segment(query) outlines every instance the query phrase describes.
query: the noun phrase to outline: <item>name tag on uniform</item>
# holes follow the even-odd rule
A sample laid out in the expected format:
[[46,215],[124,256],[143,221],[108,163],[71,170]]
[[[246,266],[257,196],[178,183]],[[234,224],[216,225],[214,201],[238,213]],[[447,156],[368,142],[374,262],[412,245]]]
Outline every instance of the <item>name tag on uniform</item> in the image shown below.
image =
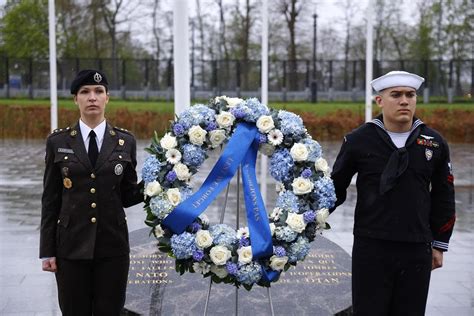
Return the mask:
[[61,153],[75,154],[74,153],[74,151],[72,149],[68,148],[58,148],[58,152]]

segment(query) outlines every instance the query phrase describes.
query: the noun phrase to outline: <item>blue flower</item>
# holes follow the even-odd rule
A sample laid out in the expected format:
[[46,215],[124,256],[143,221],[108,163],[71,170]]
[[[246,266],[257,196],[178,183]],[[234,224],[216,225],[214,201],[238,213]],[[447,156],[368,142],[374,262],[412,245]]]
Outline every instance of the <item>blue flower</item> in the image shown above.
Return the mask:
[[180,187],[179,189],[181,196],[181,202],[185,201],[188,198],[193,194],[192,188],[188,186],[182,186],[184,187]]
[[302,119],[297,115],[288,111],[280,110],[278,113],[278,117],[281,121],[281,125],[280,130],[285,136],[288,135],[299,135],[305,133],[305,130]]
[[301,177],[306,178],[310,178],[312,176],[312,172],[311,169],[307,168],[308,169],[304,169],[301,173]]
[[298,201],[298,197],[291,191],[285,191],[281,193],[280,193],[278,197],[276,202],[276,206],[281,209],[284,210],[291,212],[298,213],[299,207]]
[[194,145],[188,144],[186,144],[182,146],[183,159],[183,162],[187,165],[195,167],[199,167],[204,161],[206,158],[205,152],[201,147]]
[[286,251],[284,247],[280,246],[276,246],[275,248],[274,246],[274,254],[278,257],[282,257],[286,255]]
[[259,102],[260,101],[256,98],[250,98],[239,104],[240,105],[246,110],[246,113],[245,120],[251,122],[256,122],[260,116],[267,115],[269,114],[269,110],[267,106]]
[[153,155],[147,157],[143,165],[142,170],[142,178],[145,182],[146,184],[154,181],[156,178],[161,168],[161,164],[159,160]]
[[244,284],[251,285],[258,282],[260,280],[262,276],[262,272],[260,264],[256,263],[257,262],[253,262],[248,264],[247,264],[240,267],[237,273],[236,277],[239,282]]
[[178,235],[173,235],[171,238],[171,247],[174,254],[177,259],[187,259],[192,257],[197,248],[195,244],[195,237],[192,233],[184,232]]
[[291,175],[289,174],[290,170],[294,167],[294,162],[292,158],[288,149],[284,148],[283,149],[279,149],[274,152],[270,159],[270,163],[269,170],[270,168],[270,173],[275,180],[282,182],[291,180]]
[[206,131],[211,131],[217,129],[218,126],[216,122],[209,122],[207,126],[206,127]]
[[176,180],[177,176],[175,171],[173,170],[172,170],[168,172],[166,176],[166,180],[170,182],[174,182],[172,181]]
[[201,262],[204,257],[204,252],[202,250],[198,249],[196,249],[193,253],[192,258],[193,256],[193,259],[199,262],[200,260]]
[[197,222],[193,222],[189,227],[192,233],[195,233],[201,229],[203,227]]
[[305,237],[299,236],[296,242],[292,243],[289,247],[287,254],[288,254],[288,261],[291,262],[295,262],[301,260],[303,260],[309,252],[310,248],[309,240]]
[[307,212],[303,213],[303,218],[305,223],[313,222],[315,219],[316,218],[316,214],[312,211],[305,211]]
[[240,107],[235,107],[230,110],[231,114],[233,114],[236,119],[241,119],[245,117],[246,115],[246,113],[244,109]]
[[236,263],[228,262],[226,264],[226,268],[227,272],[231,275],[236,275],[238,272],[238,265]]
[[259,132],[258,131],[258,136],[259,144],[266,143],[267,141],[267,135],[263,134]]
[[188,108],[180,115],[178,119],[178,123],[182,125],[185,130],[188,130],[191,126],[203,124],[208,125],[210,122],[215,121],[215,110],[212,109],[206,106],[201,104],[197,104]]
[[318,203],[318,208],[327,208],[329,209],[335,206],[336,196],[334,186],[332,179],[328,177],[322,177],[316,181],[315,184],[314,194]]
[[288,226],[280,226],[282,227],[277,227],[275,230],[275,237],[279,240],[280,240],[288,242],[294,241],[297,236],[297,233],[289,228]]
[[152,213],[159,219],[164,219],[166,215],[170,213],[173,208],[173,206],[164,195],[159,195],[151,198],[149,205]]
[[216,224],[218,225],[214,225],[209,228],[209,232],[211,235],[213,239],[213,243],[216,245],[221,245],[226,246],[229,248],[233,247],[238,241],[235,230],[233,229],[229,226],[225,224]]
[[178,123],[175,123],[173,126],[173,133],[177,136],[183,136],[185,133],[185,129],[182,124]]
[[250,240],[247,238],[243,236],[239,239],[239,247],[245,247],[250,245]]
[[320,145],[317,141],[314,140],[309,138],[306,138],[301,141],[301,143],[305,144],[309,152],[307,160],[313,162],[315,162],[322,154],[322,149]]

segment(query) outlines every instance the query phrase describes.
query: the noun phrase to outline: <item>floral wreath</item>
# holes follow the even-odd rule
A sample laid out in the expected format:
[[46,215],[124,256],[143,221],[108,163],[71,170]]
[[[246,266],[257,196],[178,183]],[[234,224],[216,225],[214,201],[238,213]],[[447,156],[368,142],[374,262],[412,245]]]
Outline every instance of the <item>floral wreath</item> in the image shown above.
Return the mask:
[[[160,140],[155,132],[151,146],[145,150],[150,154],[144,163],[141,176],[145,183],[145,208],[147,215],[145,223],[152,228],[151,232],[158,240],[159,249],[175,259],[176,271],[182,274],[187,271],[200,273],[218,283],[222,282],[246,287],[249,291],[254,284],[269,287],[271,282],[277,281],[280,272],[285,271],[305,258],[310,249],[310,244],[320,230],[329,228],[326,219],[336,200],[333,183],[329,176],[329,166],[323,158],[321,146],[308,134],[301,117],[288,111],[271,109],[254,98],[245,100],[221,96],[210,100],[208,105],[197,104],[188,108],[172,122],[169,130]],[[270,252],[263,258],[254,258],[252,246],[253,240],[248,227],[239,228],[237,231],[225,224],[210,224],[207,216],[203,214],[192,218],[192,222],[177,233],[165,225],[166,219],[179,205],[192,197],[193,191],[189,181],[207,157],[208,151],[229,143],[239,124],[252,126],[257,130],[255,140],[258,151],[269,157],[269,172],[277,182],[278,196],[276,206],[268,217],[269,239],[271,234]],[[274,273],[274,277],[268,278],[266,272]]]

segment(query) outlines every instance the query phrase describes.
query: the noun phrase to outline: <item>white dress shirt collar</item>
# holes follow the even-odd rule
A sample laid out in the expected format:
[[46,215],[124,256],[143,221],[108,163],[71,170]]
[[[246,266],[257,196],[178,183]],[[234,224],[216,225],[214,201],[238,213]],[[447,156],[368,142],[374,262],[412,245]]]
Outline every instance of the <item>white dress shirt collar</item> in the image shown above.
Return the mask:
[[91,130],[95,130],[94,131],[96,134],[96,140],[99,152],[100,152],[104,137],[106,128],[106,121],[105,119],[97,126],[93,129],[88,126],[80,119],[79,120],[79,124],[81,133],[86,150],[87,152],[89,145],[89,138],[90,140],[89,134]]

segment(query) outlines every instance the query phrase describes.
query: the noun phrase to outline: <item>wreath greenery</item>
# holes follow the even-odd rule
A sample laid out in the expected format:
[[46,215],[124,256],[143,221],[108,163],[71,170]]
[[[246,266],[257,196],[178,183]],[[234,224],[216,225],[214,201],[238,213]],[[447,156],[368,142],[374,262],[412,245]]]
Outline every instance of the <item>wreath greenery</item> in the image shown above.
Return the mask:
[[[223,282],[245,287],[249,291],[253,285],[270,286],[271,282],[263,278],[262,269],[281,272],[305,258],[318,231],[329,228],[326,219],[335,201],[334,187],[329,175],[329,168],[322,155],[322,148],[307,132],[300,117],[293,113],[283,110],[270,109],[255,98],[245,100],[221,96],[210,100],[208,105],[198,104],[188,108],[172,122],[168,131],[161,139],[155,134],[150,147],[145,149],[150,153],[142,168],[142,177],[145,182],[145,196],[146,224],[152,227],[151,233],[158,239],[160,250],[175,258],[177,273],[197,272],[217,283]],[[223,146],[230,138],[240,121],[255,124],[258,129],[259,151],[269,157],[269,172],[277,182],[278,196],[276,206],[268,216],[273,245],[273,254],[267,258],[256,260],[252,259],[252,246],[248,227],[243,227],[236,230],[225,224],[210,224],[206,215],[201,215],[180,234],[176,234],[163,225],[163,221],[177,205],[191,196],[193,191],[189,181],[208,156],[208,151]]]

